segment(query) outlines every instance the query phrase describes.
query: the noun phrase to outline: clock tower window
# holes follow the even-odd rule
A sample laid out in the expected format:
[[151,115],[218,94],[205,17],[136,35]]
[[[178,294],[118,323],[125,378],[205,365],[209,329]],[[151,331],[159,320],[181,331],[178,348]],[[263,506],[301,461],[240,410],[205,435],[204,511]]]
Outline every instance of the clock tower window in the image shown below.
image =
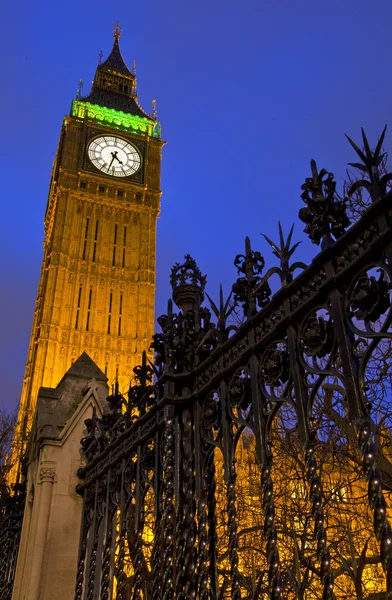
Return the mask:
[[88,303],[87,317],[86,322],[86,331],[89,331],[90,313],[91,309],[92,295],[92,287],[90,287]]
[[123,247],[122,264],[122,268],[125,268],[126,247],[126,245],[127,227],[128,226],[124,226],[124,230]]
[[121,336],[121,330],[122,312],[123,295],[124,294],[120,293],[120,298],[119,311],[119,315],[118,332],[118,336]]
[[113,251],[112,266],[115,266],[116,255],[117,237],[117,232],[118,226],[119,225],[115,224],[114,237]]
[[97,220],[96,222],[95,233],[93,251],[92,262],[95,262],[96,258],[96,250],[98,237],[98,233],[99,221]]
[[107,333],[110,334],[111,332],[111,324],[112,308],[113,294],[111,291],[110,293],[109,307],[108,324]]
[[80,307],[81,303],[82,287],[83,286],[80,286],[78,294],[78,299],[76,311],[75,325],[75,329],[78,329],[79,319]]
[[86,222],[85,235],[84,240],[83,251],[82,260],[85,260],[86,258],[86,252],[88,235],[89,225],[89,218],[87,218]]

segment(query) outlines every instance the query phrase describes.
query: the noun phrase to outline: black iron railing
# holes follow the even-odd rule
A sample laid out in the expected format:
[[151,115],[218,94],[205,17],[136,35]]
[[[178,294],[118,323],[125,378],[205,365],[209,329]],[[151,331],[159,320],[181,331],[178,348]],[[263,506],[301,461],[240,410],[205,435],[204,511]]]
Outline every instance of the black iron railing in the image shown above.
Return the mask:
[[[108,410],[101,420],[95,417],[86,422],[86,437],[81,441],[88,463],[80,472],[84,508],[75,599],[181,599],[351,597],[366,598],[383,593],[385,572],[388,594],[392,593],[392,533],[385,513],[392,481],[392,458],[389,452],[391,416],[390,391],[391,327],[392,195],[386,191],[391,176],[378,173],[384,133],[373,153],[364,136],[364,152],[354,145],[363,163],[355,164],[365,175],[343,199],[337,197],[332,175],[312,164],[312,175],[303,186],[304,209],[299,212],[308,234],[322,249],[309,266],[289,262],[297,245],[291,246],[292,229],[286,241],[280,228],[280,244],[269,241],[281,264],[264,273],[264,258],[246,241],[244,254],[235,258],[238,275],[231,298],[204,306],[205,280],[191,256],[173,268],[171,280],[176,313],[170,300],[167,313],[158,319],[162,332],[154,336],[155,365],[150,365],[145,357],[126,399],[117,388],[108,399]],[[349,230],[346,203],[363,187],[369,191],[369,208]],[[280,276],[282,286],[272,298],[268,281],[271,276]],[[245,322],[237,326],[230,319],[239,306]],[[296,268],[303,271],[294,278]]]
[[19,548],[26,496],[24,485],[15,485],[11,491],[3,484],[0,491],[0,600],[11,600]]

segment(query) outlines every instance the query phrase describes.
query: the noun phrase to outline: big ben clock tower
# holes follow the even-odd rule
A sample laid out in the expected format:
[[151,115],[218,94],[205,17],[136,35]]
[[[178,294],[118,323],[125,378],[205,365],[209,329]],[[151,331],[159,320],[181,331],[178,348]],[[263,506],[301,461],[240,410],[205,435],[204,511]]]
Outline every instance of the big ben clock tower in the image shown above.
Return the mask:
[[156,114],[148,115],[138,103],[135,72],[128,69],[122,57],[119,46],[120,30],[118,24],[114,30],[114,45],[109,57],[97,67],[90,95],[83,97],[79,95],[72,103],[70,114],[64,119],[53,169],[45,218],[44,255],[19,412],[19,426],[25,434],[30,427],[40,386],[55,387],[75,360],[85,351],[108,377],[109,385],[117,378],[122,392],[128,389],[133,369],[141,360],[142,351],[148,349],[153,332],[154,314],[156,227],[160,201],[160,167],[162,143]]

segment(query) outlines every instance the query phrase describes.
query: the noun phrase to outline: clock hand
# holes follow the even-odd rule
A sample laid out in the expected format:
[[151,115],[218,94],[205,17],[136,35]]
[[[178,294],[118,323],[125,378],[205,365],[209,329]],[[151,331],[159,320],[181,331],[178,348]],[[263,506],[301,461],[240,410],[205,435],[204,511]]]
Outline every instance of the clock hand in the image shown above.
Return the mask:
[[116,150],[115,152],[111,152],[112,158],[113,156],[112,163],[115,158],[117,160],[119,164],[123,165],[123,162],[118,158],[117,154],[118,154]]
[[116,157],[115,155],[116,153],[111,152],[112,158],[112,159],[108,167],[108,171],[109,170],[113,162]]

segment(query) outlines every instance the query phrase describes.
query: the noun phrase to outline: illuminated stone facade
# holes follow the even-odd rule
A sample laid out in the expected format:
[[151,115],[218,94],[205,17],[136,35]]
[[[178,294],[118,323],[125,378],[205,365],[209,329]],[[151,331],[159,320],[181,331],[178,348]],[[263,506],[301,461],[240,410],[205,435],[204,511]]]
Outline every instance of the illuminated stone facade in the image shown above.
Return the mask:
[[[116,29],[113,49],[107,60],[98,66],[90,94],[84,98],[79,96],[72,104],[71,114],[64,119],[53,169],[45,220],[44,254],[19,412],[19,430],[24,434],[30,429],[40,386],[55,387],[76,359],[85,351],[107,376],[110,386],[118,376],[120,390],[126,392],[132,376],[132,370],[141,360],[142,351],[148,350],[153,331],[154,317],[156,227],[160,204],[160,170],[162,141],[156,115],[146,114],[137,102],[135,73],[129,70],[124,62],[119,49],[119,33]],[[125,155],[107,149],[121,176],[114,176],[96,168],[89,158],[88,151],[91,140],[104,136],[116,142],[128,141],[139,154],[141,166],[132,176],[122,176],[121,169]]]

